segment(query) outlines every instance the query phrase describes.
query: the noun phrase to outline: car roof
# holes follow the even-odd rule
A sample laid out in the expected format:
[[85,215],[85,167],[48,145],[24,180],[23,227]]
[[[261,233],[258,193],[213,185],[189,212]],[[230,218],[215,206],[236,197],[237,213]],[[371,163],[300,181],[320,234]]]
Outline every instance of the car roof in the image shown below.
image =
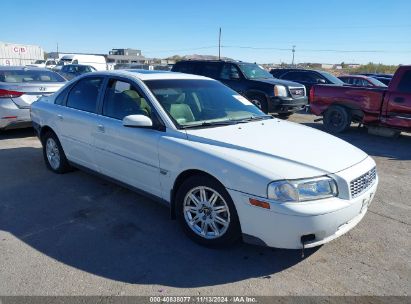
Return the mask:
[[274,68],[276,69],[272,69],[270,70],[274,72],[279,71],[283,72],[296,71],[304,71],[315,72],[319,73],[323,71],[311,69],[295,68]]
[[227,59],[210,59],[212,60],[204,59],[189,59],[187,60],[183,60],[176,62],[176,64],[183,63],[191,62],[196,63],[228,63],[245,64],[255,64],[249,62],[239,61]]
[[34,70],[51,71],[48,69],[39,67],[31,66],[0,66],[0,70],[8,70],[6,71],[15,70]]
[[342,77],[346,78],[348,77],[355,78],[368,79],[369,77],[370,76],[362,75],[340,75],[342,76],[338,76],[338,78],[342,78]]
[[93,75],[121,76],[125,76],[134,77],[139,79],[143,81],[148,80],[154,80],[181,79],[204,80],[211,80],[213,79],[202,76],[183,73],[174,72],[166,71],[156,71],[137,69],[127,69],[125,70],[103,71],[93,72],[92,76]]

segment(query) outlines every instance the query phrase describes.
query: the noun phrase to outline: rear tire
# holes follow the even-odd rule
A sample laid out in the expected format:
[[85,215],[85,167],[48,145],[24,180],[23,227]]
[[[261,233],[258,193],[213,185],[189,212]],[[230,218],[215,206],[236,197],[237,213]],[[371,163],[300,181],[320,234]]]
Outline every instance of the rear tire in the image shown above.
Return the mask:
[[323,123],[327,131],[331,133],[340,133],[346,131],[350,127],[352,118],[351,112],[345,108],[341,106],[336,105],[330,107],[325,113],[323,119]]
[[62,174],[71,171],[71,167],[66,157],[59,140],[54,132],[48,131],[42,138],[43,151],[43,155],[47,168],[55,173]]
[[176,195],[176,210],[177,217],[185,233],[194,241],[202,245],[209,247],[223,247],[231,245],[240,239],[241,235],[241,230],[238,216],[233,201],[225,188],[218,182],[211,177],[200,175],[189,177],[179,188]]

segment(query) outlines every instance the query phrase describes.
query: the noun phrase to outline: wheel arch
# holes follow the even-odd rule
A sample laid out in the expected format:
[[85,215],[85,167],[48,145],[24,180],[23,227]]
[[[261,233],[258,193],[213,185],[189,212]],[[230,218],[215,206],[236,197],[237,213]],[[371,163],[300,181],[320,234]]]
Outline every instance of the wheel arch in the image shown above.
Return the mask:
[[184,181],[193,176],[197,176],[200,175],[209,177],[213,179],[217,182],[223,187],[226,188],[224,184],[217,178],[211,174],[203,170],[199,169],[188,169],[183,171],[182,171],[177,177],[174,182],[173,187],[170,192],[170,214],[172,219],[176,219],[176,211],[175,198],[179,188],[183,183]]
[[328,106],[322,113],[323,117],[324,116],[326,111],[330,108],[334,106],[338,106],[342,107],[351,112],[352,117],[355,118],[356,118],[356,120],[362,121],[363,115],[364,117],[364,113],[363,111],[359,105],[351,104],[347,104],[346,102],[342,102],[336,101]]
[[43,142],[43,139],[46,133],[51,132],[55,134],[57,136],[56,132],[50,127],[51,126],[46,125],[42,127],[41,127],[39,135],[40,141]]

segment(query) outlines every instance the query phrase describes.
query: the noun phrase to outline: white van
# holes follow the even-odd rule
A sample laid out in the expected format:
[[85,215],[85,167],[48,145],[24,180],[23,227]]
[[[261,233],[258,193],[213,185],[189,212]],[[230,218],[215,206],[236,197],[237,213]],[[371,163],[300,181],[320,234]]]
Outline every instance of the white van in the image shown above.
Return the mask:
[[107,70],[107,65],[106,60],[104,56],[96,55],[65,55],[59,60],[65,64],[63,65],[70,64],[81,64],[93,66],[95,69],[100,71],[103,70]]

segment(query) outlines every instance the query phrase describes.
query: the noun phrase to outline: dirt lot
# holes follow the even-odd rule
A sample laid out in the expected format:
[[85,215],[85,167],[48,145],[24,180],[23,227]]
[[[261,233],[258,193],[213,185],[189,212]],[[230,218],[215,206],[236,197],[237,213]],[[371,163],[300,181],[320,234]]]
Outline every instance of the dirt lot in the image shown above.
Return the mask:
[[[206,249],[191,242],[182,232],[176,222],[169,219],[169,212],[166,207],[91,175],[78,171],[63,175],[56,175],[47,170],[43,162],[40,144],[32,130],[9,131],[0,135],[0,295],[259,295],[411,295],[411,136],[407,135],[392,139],[368,135],[366,130],[353,127],[341,137],[375,157],[380,179],[380,185],[375,199],[363,221],[353,230],[336,240],[319,248],[307,251],[308,257],[301,259],[301,251],[273,249],[240,244],[231,249],[219,250]],[[313,123],[314,116],[299,114],[289,119],[320,129],[321,123]]]

